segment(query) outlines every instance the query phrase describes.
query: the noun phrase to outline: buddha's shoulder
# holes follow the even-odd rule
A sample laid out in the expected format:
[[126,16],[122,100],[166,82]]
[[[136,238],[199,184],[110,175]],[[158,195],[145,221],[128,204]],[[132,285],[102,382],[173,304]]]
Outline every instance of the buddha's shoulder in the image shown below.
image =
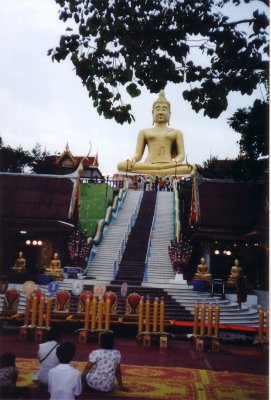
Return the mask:
[[177,129],[173,127],[165,127],[161,128],[155,127],[152,127],[148,128],[143,128],[138,132],[142,134],[161,132],[161,131],[167,133],[171,132],[177,134],[182,134],[181,130]]

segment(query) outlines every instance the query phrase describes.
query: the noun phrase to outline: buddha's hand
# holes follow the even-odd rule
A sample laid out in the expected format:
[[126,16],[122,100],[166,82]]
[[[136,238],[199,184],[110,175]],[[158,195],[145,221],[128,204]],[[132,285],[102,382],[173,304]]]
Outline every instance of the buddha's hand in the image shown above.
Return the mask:
[[177,156],[176,155],[175,162],[180,163],[182,163],[184,160],[184,156],[185,155],[181,154]]
[[137,158],[135,157],[131,157],[133,158],[129,159],[128,164],[128,169],[131,170],[136,162],[137,162]]

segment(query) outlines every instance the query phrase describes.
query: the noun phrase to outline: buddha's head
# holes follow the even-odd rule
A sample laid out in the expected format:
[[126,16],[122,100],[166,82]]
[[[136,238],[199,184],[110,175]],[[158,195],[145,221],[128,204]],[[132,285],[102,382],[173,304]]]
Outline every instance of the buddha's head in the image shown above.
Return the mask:
[[237,259],[234,260],[234,265],[237,266],[239,265],[239,260]]
[[55,260],[58,259],[58,253],[54,253],[53,257]]
[[205,259],[203,256],[200,260],[200,263],[203,265],[205,265]]
[[158,123],[169,122],[170,116],[170,104],[166,98],[165,97],[165,91],[161,90],[157,99],[153,104],[152,112],[153,116],[153,121]]
[[19,258],[23,258],[23,252],[21,250],[18,254]]

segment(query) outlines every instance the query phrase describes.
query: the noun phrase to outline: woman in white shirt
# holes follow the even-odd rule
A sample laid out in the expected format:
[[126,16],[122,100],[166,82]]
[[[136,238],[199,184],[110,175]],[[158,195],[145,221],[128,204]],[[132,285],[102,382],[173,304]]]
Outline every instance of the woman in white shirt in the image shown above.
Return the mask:
[[35,379],[41,383],[47,385],[48,381],[48,374],[49,370],[59,364],[59,360],[56,354],[57,347],[59,346],[58,342],[60,335],[59,330],[51,328],[48,333],[46,342],[39,345],[38,358],[40,363],[40,367]]

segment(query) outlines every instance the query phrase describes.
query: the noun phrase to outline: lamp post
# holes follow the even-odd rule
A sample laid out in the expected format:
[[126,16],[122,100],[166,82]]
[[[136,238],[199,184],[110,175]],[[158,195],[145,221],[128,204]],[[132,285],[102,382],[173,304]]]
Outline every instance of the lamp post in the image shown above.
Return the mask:
[[127,177],[128,167],[129,159],[126,159],[126,179]]

